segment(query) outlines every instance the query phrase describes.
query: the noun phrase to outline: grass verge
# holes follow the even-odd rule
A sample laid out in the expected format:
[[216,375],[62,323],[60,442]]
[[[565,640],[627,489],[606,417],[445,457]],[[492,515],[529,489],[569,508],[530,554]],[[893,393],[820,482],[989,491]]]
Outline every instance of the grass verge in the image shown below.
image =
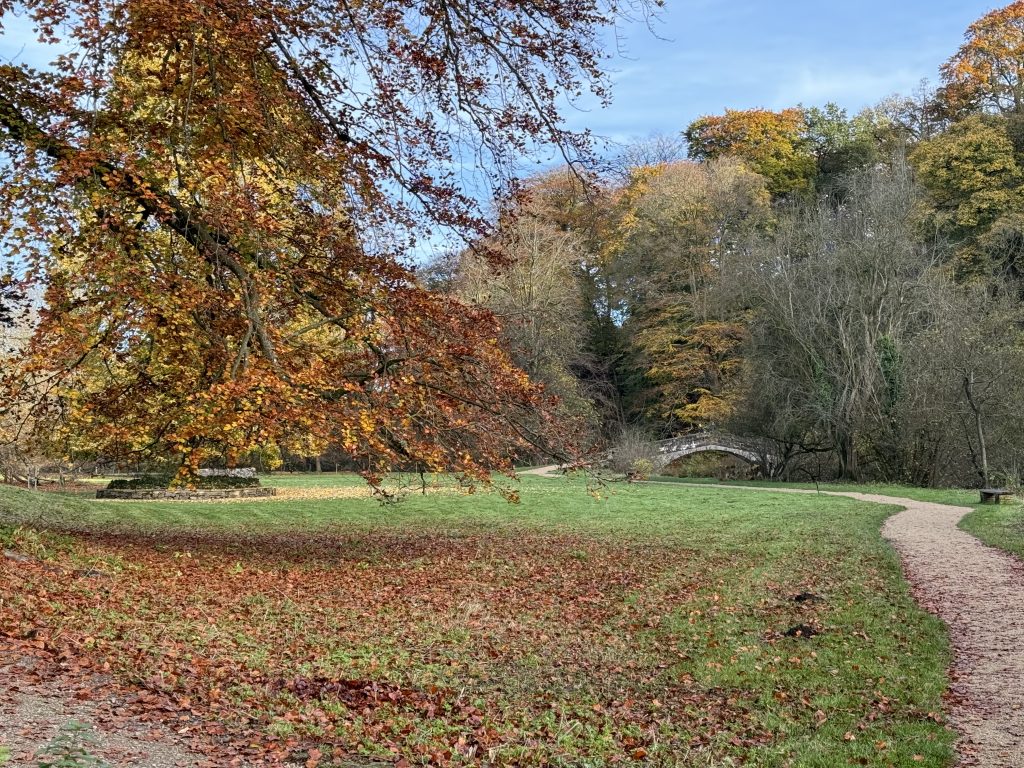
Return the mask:
[[1024,503],[1012,499],[997,505],[980,503],[978,491],[974,489],[959,489],[925,488],[884,484],[792,483],[757,481],[728,481],[722,482],[712,479],[692,478],[656,477],[654,481],[695,485],[721,484],[742,487],[756,487],[866,493],[967,507],[973,510],[960,521],[959,527],[989,545],[1003,550],[1024,559]]
[[966,489],[948,488],[927,488],[889,484],[874,483],[802,482],[789,482],[758,480],[732,480],[722,481],[712,478],[683,478],[666,476],[652,477],[652,481],[663,483],[676,483],[690,485],[723,485],[739,487],[747,487],[807,490],[813,490],[825,492],[851,492],[884,495],[921,501],[962,506],[974,506],[978,504],[978,491]]
[[1004,550],[1024,559],[1024,503],[1012,501],[1000,504],[975,505],[974,510],[961,521],[960,527],[987,544]]

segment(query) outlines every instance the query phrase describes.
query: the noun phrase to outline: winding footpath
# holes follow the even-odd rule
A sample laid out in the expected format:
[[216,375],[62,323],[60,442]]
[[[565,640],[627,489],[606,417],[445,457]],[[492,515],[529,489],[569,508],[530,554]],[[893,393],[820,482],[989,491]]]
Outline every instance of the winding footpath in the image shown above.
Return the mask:
[[836,493],[860,500],[901,506],[905,509],[888,518],[881,533],[897,548],[918,603],[947,623],[954,652],[951,719],[961,736],[959,747],[962,765],[976,765],[985,768],[1024,768],[1024,577],[1024,563],[1013,556],[986,545],[956,526],[971,508],[861,493]]
[[[887,519],[881,532],[899,553],[916,601],[947,624],[953,650],[951,720],[959,735],[959,765],[983,768],[1024,768],[1024,561],[986,545],[956,526],[971,508],[866,493],[822,491],[824,495],[843,496],[863,501],[904,507]],[[820,493],[813,490],[763,488],[747,486],[703,485],[699,488],[722,488],[777,493]],[[557,466],[529,470],[528,474],[551,477]]]

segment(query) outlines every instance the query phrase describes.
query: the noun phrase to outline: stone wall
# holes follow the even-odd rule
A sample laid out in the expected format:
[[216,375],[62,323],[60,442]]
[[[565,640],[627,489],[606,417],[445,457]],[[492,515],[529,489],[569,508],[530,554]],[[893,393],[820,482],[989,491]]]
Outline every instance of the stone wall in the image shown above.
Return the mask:
[[200,501],[221,499],[270,497],[277,495],[277,489],[272,487],[248,487],[244,488],[216,489],[102,489],[97,491],[96,495],[98,499],[143,500],[175,500]]
[[255,478],[257,475],[255,467],[242,467],[240,468],[226,469],[206,468],[198,470],[198,475],[202,477],[222,477],[245,478]]

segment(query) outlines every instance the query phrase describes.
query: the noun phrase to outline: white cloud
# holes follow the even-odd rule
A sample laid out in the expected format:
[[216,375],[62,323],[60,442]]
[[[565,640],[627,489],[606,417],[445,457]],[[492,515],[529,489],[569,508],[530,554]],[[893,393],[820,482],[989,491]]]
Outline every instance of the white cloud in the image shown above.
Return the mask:
[[886,71],[852,70],[814,70],[805,67],[790,78],[780,73],[780,82],[772,103],[775,108],[782,108],[801,103],[807,105],[819,105],[829,101],[853,108],[870,105],[892,93],[913,91],[922,78],[921,70],[902,68]]

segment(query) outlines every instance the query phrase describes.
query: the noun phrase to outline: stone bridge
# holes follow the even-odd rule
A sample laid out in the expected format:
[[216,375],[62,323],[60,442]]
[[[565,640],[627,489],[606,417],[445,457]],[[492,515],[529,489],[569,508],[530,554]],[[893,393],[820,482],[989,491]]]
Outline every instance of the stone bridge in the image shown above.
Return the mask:
[[653,444],[656,449],[656,455],[654,459],[655,469],[661,469],[677,459],[694,454],[708,452],[719,452],[733,455],[762,468],[766,475],[772,475],[780,463],[779,458],[772,450],[770,443],[754,438],[746,438],[720,432],[701,432],[660,441]]

